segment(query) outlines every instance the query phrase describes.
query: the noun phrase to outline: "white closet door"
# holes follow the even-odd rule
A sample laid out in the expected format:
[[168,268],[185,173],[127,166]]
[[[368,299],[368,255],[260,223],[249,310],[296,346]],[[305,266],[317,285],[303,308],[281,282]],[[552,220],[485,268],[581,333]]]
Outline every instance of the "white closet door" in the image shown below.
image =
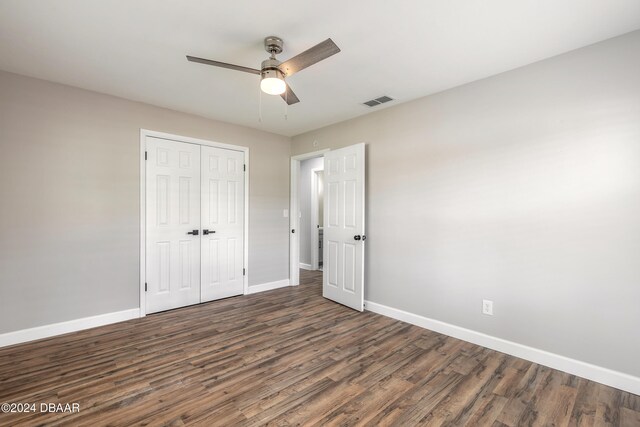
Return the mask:
[[244,164],[244,153],[238,151],[202,146],[202,240],[202,276],[201,298],[202,302],[243,294],[244,288],[243,268],[244,264],[244,181],[245,177]]
[[147,151],[146,174],[146,251],[147,279],[146,312],[151,313],[188,305],[200,302],[200,178],[200,146],[191,144],[147,137],[146,142]]
[[347,147],[331,151],[325,154],[324,181],[324,198],[323,296],[359,311],[363,311],[364,285],[365,217],[365,144],[357,144]]

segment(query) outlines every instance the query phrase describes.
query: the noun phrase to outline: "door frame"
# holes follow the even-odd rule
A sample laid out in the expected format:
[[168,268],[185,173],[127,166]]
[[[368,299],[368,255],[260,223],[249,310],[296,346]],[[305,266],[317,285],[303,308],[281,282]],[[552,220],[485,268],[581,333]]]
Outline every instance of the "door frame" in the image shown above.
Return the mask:
[[[311,246],[311,270],[319,270],[319,235],[317,226],[319,221],[318,209],[319,205],[318,182],[318,172],[324,172],[324,168],[313,168],[311,171],[311,210],[310,214],[311,232],[310,238]],[[317,228],[312,228],[314,223]]]
[[[325,153],[330,151],[330,149],[324,149],[308,153],[297,155],[291,157],[290,188],[290,201],[289,214],[290,222],[289,233],[290,239],[289,243],[290,251],[290,271],[289,276],[290,286],[295,286],[299,285],[299,262],[300,256],[299,237],[300,233],[299,226],[300,220],[298,212],[299,201],[298,198],[298,183],[300,175],[300,165],[301,161],[318,157],[322,157]],[[292,232],[295,229],[297,233]]]
[[248,224],[249,216],[249,148],[245,147],[201,139],[167,133],[144,129],[140,128],[140,260],[139,283],[140,290],[139,305],[140,317],[146,317],[146,293],[145,289],[146,277],[146,161],[145,157],[146,147],[146,137],[153,137],[173,141],[213,147],[243,152],[246,166],[244,188],[245,195],[244,202],[244,245],[243,266],[245,273],[243,282],[244,286],[243,294],[248,294],[249,272],[248,258],[249,246],[249,228]]

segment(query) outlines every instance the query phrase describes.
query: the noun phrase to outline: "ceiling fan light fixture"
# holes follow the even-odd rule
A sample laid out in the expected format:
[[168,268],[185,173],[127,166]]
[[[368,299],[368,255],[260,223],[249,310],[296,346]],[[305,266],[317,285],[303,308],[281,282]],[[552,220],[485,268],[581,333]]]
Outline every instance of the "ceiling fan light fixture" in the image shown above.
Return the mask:
[[264,43],[265,51],[271,56],[263,61],[260,69],[238,65],[187,55],[188,61],[244,72],[261,76],[261,91],[268,94],[279,95],[289,106],[301,102],[289,85],[285,84],[285,76],[288,77],[339,52],[338,46],[329,38],[282,63],[275,57],[283,51],[283,40],[275,36],[265,37]]
[[284,75],[280,70],[273,68],[275,69],[267,69],[262,71],[262,77],[260,86],[262,91],[268,94],[273,95],[279,95],[283,94],[286,90],[286,84],[284,80]]
[[261,82],[261,90],[266,93],[272,95],[279,95],[283,94],[286,90],[286,83],[282,80],[278,78],[264,78]]

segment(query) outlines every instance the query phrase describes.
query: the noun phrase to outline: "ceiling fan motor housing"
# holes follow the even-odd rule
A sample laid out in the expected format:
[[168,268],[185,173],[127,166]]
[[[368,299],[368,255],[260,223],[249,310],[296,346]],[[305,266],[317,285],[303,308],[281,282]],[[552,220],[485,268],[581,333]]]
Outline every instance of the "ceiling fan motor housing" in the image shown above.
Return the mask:
[[275,59],[268,59],[263,61],[261,67],[261,72],[262,78],[273,78],[284,79],[284,74],[278,67],[281,62]]

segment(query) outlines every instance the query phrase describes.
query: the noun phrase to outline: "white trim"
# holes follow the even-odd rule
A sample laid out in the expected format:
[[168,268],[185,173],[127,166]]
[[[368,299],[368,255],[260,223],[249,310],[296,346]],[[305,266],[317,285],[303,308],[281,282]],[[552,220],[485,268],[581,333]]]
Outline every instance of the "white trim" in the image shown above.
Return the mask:
[[299,263],[299,267],[300,269],[309,270],[314,270],[314,267],[313,269],[312,265],[304,263]]
[[[299,231],[298,226],[299,222],[298,197],[298,181],[300,173],[300,161],[292,159],[291,164],[290,202],[289,216],[290,224],[289,230],[290,242],[290,271],[289,278],[291,286],[295,286],[299,285],[299,236]],[[297,234],[293,231],[298,230]]]
[[267,291],[276,289],[290,286],[290,282],[288,278],[283,280],[265,283],[262,284],[249,286],[248,294],[252,294]]
[[115,323],[137,318],[139,317],[139,309],[135,308],[127,310],[109,313],[88,317],[47,325],[0,334],[0,347],[8,346],[54,336],[83,330]]
[[249,151],[248,147],[241,146],[202,139],[185,136],[149,130],[145,129],[141,129],[141,133],[145,136],[153,137],[161,139],[165,139],[173,141],[184,142],[193,144],[209,146],[237,151],[245,152],[245,153]]
[[244,192],[245,192],[244,215],[244,266],[244,283],[243,289],[245,296],[249,291],[249,220],[249,197],[250,161],[249,157],[250,155],[249,149],[247,146],[244,153],[246,169],[245,174],[245,187]]
[[152,137],[169,140],[226,149],[243,152],[246,166],[245,181],[244,222],[244,263],[243,267],[246,273],[244,277],[243,291],[245,295],[249,293],[249,265],[248,261],[249,245],[249,173],[250,169],[249,154],[249,148],[245,147],[201,139],[155,131],[144,129],[140,129],[140,283],[139,316],[143,318],[146,314],[146,296],[145,292],[146,272],[146,226],[145,222],[146,214],[145,208],[146,202],[146,165],[145,161],[146,141],[146,137]]
[[369,311],[389,317],[427,329],[498,351],[555,369],[629,392],[640,395],[640,378],[620,372],[563,356],[496,337],[415,314],[369,301],[365,301],[365,309]]
[[[289,278],[291,286],[295,286],[299,285],[299,237],[299,218],[298,183],[300,172],[300,161],[318,157],[322,157],[325,153],[330,151],[330,148],[317,151],[298,155],[291,157],[290,190],[290,209],[289,211],[290,225],[289,233],[290,237],[290,271]],[[298,233],[292,233],[291,230],[296,230]]]
[[142,317],[146,316],[146,292],[145,288],[146,276],[146,135],[145,131],[141,129],[140,136],[140,243],[140,252],[139,263],[140,267],[139,274],[139,316]]

